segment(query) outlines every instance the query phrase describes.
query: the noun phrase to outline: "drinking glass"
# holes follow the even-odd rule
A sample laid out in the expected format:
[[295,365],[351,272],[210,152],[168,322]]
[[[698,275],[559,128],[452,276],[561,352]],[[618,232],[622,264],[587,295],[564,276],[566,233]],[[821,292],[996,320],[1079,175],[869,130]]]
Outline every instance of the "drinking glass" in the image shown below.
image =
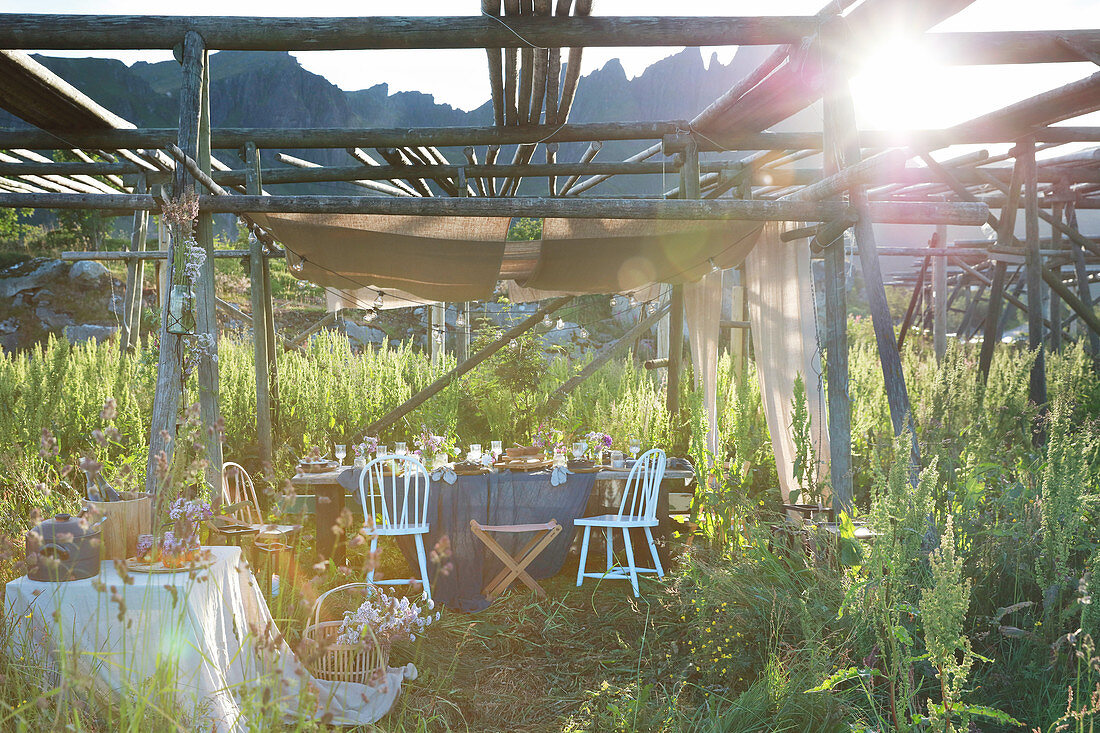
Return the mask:
[[342,466],[347,453],[346,452],[346,444],[338,444],[334,446],[335,448],[334,454],[337,460],[338,465]]
[[387,446],[383,444],[379,444],[376,450],[377,451],[375,457],[380,457],[389,454],[390,452]]
[[640,438],[632,437],[629,442],[629,448],[632,458],[632,459],[636,460],[637,456],[640,451],[641,447]]
[[572,454],[574,458],[578,460],[583,457],[587,446],[584,442],[574,442],[572,446]]
[[623,459],[623,455],[621,451],[615,450],[611,452],[611,468],[625,468],[625,463]]
[[481,458],[483,453],[481,444],[471,444],[468,459],[474,462],[479,462]]
[[395,442],[395,454],[399,456],[405,456],[407,453],[407,442]]
[[495,440],[491,442],[491,452],[495,460],[499,459],[499,456],[503,453],[502,442],[503,441]]

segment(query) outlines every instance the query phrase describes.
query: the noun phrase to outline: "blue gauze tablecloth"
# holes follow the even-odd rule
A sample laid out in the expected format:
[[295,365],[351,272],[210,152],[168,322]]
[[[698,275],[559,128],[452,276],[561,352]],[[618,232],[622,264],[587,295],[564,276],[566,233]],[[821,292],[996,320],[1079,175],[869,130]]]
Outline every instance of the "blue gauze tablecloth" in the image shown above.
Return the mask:
[[[471,612],[483,610],[490,604],[480,591],[503,566],[470,531],[470,519],[491,525],[538,523],[556,519],[564,529],[526,569],[534,579],[546,579],[558,573],[565,562],[574,532],[573,521],[584,512],[595,481],[595,474],[570,474],[564,484],[551,487],[549,470],[532,472],[493,472],[487,475],[459,476],[453,485],[440,481],[431,482],[428,512],[430,531],[425,538],[433,599],[455,609]],[[507,552],[513,555],[531,539],[531,533],[490,533]],[[342,472],[338,481],[358,499],[359,470]],[[398,542],[415,577],[419,576],[415,548],[410,540]]]

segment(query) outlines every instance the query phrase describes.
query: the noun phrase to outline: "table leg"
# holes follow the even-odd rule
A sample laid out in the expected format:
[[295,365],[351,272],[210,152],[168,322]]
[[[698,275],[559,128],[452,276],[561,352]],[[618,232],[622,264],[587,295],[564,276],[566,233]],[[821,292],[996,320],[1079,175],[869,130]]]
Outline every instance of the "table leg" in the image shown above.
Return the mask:
[[320,560],[332,559],[337,565],[343,565],[346,557],[345,548],[345,534],[336,534],[331,530],[337,526],[345,507],[345,492],[342,486],[337,485],[317,485],[315,490],[317,501],[315,512],[316,532],[316,551]]

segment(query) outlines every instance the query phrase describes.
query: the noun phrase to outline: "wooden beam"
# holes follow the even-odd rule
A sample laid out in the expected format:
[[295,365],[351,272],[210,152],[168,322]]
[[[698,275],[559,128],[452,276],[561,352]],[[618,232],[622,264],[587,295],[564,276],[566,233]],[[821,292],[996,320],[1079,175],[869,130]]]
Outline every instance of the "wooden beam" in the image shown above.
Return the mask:
[[[64,251],[59,254],[59,259],[69,261],[101,261],[162,260],[167,259],[169,252],[164,250],[144,250],[140,251],[126,250],[119,251],[103,251],[95,252],[73,251]],[[216,259],[239,259],[250,256],[250,250],[244,249],[233,249],[229,250],[215,250],[212,255]],[[264,258],[285,258],[285,253],[281,251],[264,253]]]
[[[351,213],[436,216],[511,216],[545,218],[616,218],[639,219],[786,221],[832,221],[848,213],[848,206],[840,202],[809,202],[753,200],[688,200],[561,198],[394,198],[343,196],[256,196],[248,195],[216,196],[200,195],[200,208],[211,213]],[[979,225],[987,220],[988,207],[983,203],[877,201],[868,204],[869,223]],[[60,209],[159,210],[159,205],[153,197],[133,194],[9,194],[0,194],[0,208],[49,208]]]
[[[669,312],[671,306],[667,304],[643,318],[630,329],[618,340],[602,348],[584,368],[561,385],[550,395],[543,410],[543,414],[552,414],[564,401],[567,395],[596,372],[613,357],[632,346],[639,337],[650,329]],[[671,374],[672,354],[676,349],[671,348],[669,360],[654,360],[654,364],[664,361]],[[659,366],[650,367],[646,368],[659,368]]]
[[530,316],[509,329],[497,340],[487,345],[468,359],[461,363],[416,394],[404,403],[364,428],[362,433],[376,436],[383,430],[395,423],[404,416],[452,383],[456,379],[465,374],[490,357],[518,336],[537,324],[544,317],[558,310],[572,300],[572,296],[565,296],[549,301]]
[[[179,404],[182,394],[181,337],[167,331],[169,298],[165,297],[161,321],[157,377],[152,409],[146,479],[146,491],[153,494],[158,490],[157,471],[158,457],[162,452],[171,457],[173,450]],[[183,73],[179,98],[180,120],[177,143],[180,149],[190,155],[197,154],[202,102],[205,50],[202,38],[197,33],[187,32],[183,37],[182,61]],[[177,166],[171,194],[178,197],[194,189],[194,183],[184,167]],[[173,257],[169,256],[166,265],[168,283],[172,282]],[[170,241],[169,252],[174,252],[177,242]],[[158,210],[159,206],[152,204],[145,210]]]
[[[912,295],[901,325],[897,338],[897,348],[899,352],[903,349],[904,342],[907,334],[912,324],[912,320],[916,310],[917,304],[924,289],[931,258],[926,256],[922,260],[920,269],[917,276]],[[935,240],[929,245],[935,247]],[[943,262],[938,257],[936,261]]]
[[1035,127],[1052,125],[1057,122],[1100,109],[1100,71],[1090,76],[1060,87],[1031,97],[998,110],[960,124],[952,129],[964,133],[979,130],[990,131],[1002,135],[1018,135],[1031,132]]
[[819,21],[812,17],[791,16],[711,17],[554,17],[508,15],[506,21],[484,16],[432,17],[246,17],[0,14],[0,49],[101,50],[172,49],[189,30],[199,33],[213,50],[290,51],[355,50],[381,49],[546,48],[573,46],[627,47],[638,46],[771,45],[796,43],[816,31]]
[[[349,148],[369,148],[429,145],[451,147],[471,145],[509,145],[540,142],[581,142],[627,140],[656,140],[690,127],[686,119],[651,122],[620,122],[496,127],[492,126],[466,126],[419,128],[219,128],[212,132],[212,148],[238,150],[249,140],[266,149]],[[0,129],[0,149],[69,149],[73,147],[101,149],[162,148],[176,139],[174,128],[66,131],[63,139],[50,132],[26,129]],[[1012,137],[995,131],[950,128],[941,130],[861,131],[861,143],[868,148],[911,146],[916,149],[935,149],[957,144],[1002,143],[1015,141]],[[822,149],[822,135],[815,132],[728,132],[714,131],[699,140],[701,151],[732,150],[787,150]],[[1035,136],[1040,143],[1100,142],[1100,127],[1076,126],[1053,126],[1036,129]],[[632,159],[645,160],[661,150],[658,144],[649,153]]]
[[954,32],[925,34],[918,42],[922,50],[938,63],[948,65],[993,65],[1074,62],[1084,60],[1079,52],[1063,43],[1063,38],[1087,48],[1100,46],[1100,30],[1090,29],[1064,30]]
[[[1077,280],[1078,294],[1080,299],[1084,305],[1092,307],[1094,302],[1091,292],[1084,254],[1084,250],[1076,240],[1071,239],[1069,245],[1073,255],[1074,268]],[[1088,334],[1089,350],[1093,357],[1095,364],[1100,358],[1100,332],[1091,329]],[[1077,223],[1075,207],[1071,203],[1066,206],[1065,213],[1065,223],[1075,230]]]

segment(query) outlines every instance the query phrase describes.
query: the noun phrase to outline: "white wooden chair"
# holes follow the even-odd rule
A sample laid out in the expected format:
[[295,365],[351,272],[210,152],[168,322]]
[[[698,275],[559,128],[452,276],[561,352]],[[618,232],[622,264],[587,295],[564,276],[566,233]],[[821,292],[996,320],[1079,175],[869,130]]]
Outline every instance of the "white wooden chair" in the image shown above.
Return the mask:
[[257,543],[278,543],[286,545],[301,531],[301,525],[284,525],[264,522],[254,483],[246,470],[240,465],[234,462],[224,462],[222,473],[222,501],[227,507],[241,503],[241,507],[229,515],[230,519],[255,531]]
[[[658,492],[665,472],[666,456],[661,449],[651,449],[640,456],[629,473],[618,513],[575,519],[574,526],[584,526],[584,532],[577,578],[577,587],[581,586],[584,578],[630,579],[635,597],[639,596],[638,573],[653,573],[662,578],[664,574],[659,558],[651,528],[660,524],[656,516]],[[601,527],[605,529],[607,567],[605,573],[585,572],[591,531],[593,527]],[[654,568],[641,568],[636,565],[630,535],[631,528],[640,528],[644,531],[654,564]],[[617,529],[621,530],[625,546],[627,565],[616,570],[613,557],[613,532]]]
[[365,529],[372,537],[370,548],[371,558],[375,557],[380,536],[412,536],[415,544],[421,578],[374,580],[374,567],[368,571],[368,580],[379,585],[390,585],[422,583],[425,597],[431,599],[424,539],[430,528],[427,515],[430,486],[429,474],[423,464],[413,456],[382,455],[369,462],[360,475],[359,493],[365,519]]

